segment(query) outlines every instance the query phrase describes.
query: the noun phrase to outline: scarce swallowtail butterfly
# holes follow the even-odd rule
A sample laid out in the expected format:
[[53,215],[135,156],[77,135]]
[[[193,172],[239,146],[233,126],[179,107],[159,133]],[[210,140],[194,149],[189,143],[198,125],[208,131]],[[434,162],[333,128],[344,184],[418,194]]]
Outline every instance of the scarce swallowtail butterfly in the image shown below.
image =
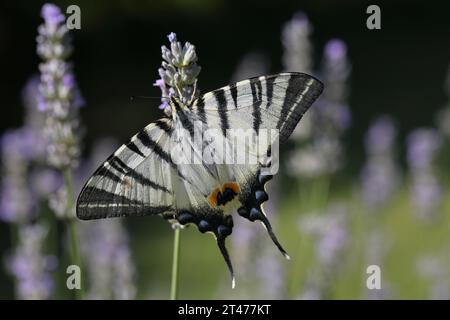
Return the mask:
[[235,83],[200,96],[190,103],[184,104],[174,97],[170,98],[171,115],[150,124],[125,143],[98,168],[83,188],[78,198],[76,209],[78,218],[85,220],[113,217],[159,215],[182,225],[195,224],[202,233],[208,232],[213,234],[234,281],[233,269],[225,244],[225,238],[232,233],[233,223],[232,212],[235,208],[240,216],[251,221],[259,221],[265,226],[271,239],[285,257],[289,257],[278,241],[261,205],[269,199],[265,187],[272,176],[267,169],[271,166],[273,137],[269,141],[264,141],[268,135],[263,133],[268,131],[277,133],[277,140],[282,143],[290,136],[303,115],[322,92],[323,86],[320,81],[309,75],[301,73],[281,73],[274,75],[257,77]]

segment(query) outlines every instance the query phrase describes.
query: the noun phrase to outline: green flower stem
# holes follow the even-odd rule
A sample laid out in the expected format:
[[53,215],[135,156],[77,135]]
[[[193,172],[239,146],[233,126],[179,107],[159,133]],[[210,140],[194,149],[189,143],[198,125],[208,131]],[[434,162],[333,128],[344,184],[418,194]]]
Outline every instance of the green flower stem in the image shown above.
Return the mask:
[[[78,246],[78,241],[76,221],[71,216],[71,211],[74,205],[74,192],[72,175],[70,169],[63,170],[64,180],[67,192],[67,209],[66,207],[68,213],[67,228],[69,235],[70,241],[71,263],[78,266],[81,270],[82,268],[81,259]],[[80,289],[75,289],[75,299],[79,300],[83,299],[84,291],[83,284],[82,280]]]
[[173,254],[172,269],[171,286],[170,299],[173,300],[177,300],[178,296],[178,278],[179,262],[179,258],[180,236],[180,228],[176,227],[174,231],[174,241]]

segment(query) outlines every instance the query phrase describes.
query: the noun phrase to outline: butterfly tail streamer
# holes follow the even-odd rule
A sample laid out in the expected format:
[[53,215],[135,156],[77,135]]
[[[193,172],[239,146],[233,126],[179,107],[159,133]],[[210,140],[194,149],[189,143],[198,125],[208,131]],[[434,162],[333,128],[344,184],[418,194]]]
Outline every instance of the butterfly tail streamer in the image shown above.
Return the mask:
[[217,237],[217,243],[223,257],[226,263],[230,273],[232,283],[232,287],[234,290],[235,286],[235,277],[233,267],[227,250],[225,244],[225,238],[223,237]]
[[276,246],[286,259],[289,260],[291,259],[287,252],[286,251],[279,242],[275,234],[274,233],[271,225],[265,214],[261,214],[261,215],[258,220],[260,220],[268,232],[269,235],[271,239]]

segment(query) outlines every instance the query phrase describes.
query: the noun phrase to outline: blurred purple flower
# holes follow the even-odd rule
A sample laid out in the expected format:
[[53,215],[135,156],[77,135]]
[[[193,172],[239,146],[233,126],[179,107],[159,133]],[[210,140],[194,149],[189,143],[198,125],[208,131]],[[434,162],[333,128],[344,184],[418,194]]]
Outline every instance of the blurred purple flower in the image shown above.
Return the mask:
[[128,245],[128,236],[120,221],[121,220],[113,220],[97,221],[87,224],[81,224],[80,233],[81,251],[87,264],[87,276],[89,280],[89,286],[87,289],[87,299],[131,299],[135,298],[136,292],[136,288],[134,280],[135,274],[134,264],[132,264],[130,251]]
[[2,179],[0,187],[0,219],[12,223],[22,223],[30,220],[36,213],[35,211],[34,200],[28,186],[27,178],[29,162],[34,155],[33,148],[32,137],[25,127],[20,129],[12,130],[8,131],[2,136],[0,145],[2,158]]
[[47,3],[42,7],[41,16],[45,19],[47,23],[55,24],[59,24],[64,21],[65,21],[65,17],[64,16],[56,5],[49,3]]
[[440,254],[430,254],[422,256],[417,260],[417,269],[420,276],[426,279],[430,282],[429,299],[436,300],[450,300],[450,292],[449,271],[449,266],[448,259],[445,259],[447,252],[444,252]]
[[343,205],[339,204],[333,204],[323,214],[314,213],[308,216],[304,216],[299,219],[299,226],[300,230],[313,239],[314,243],[317,266],[309,272],[304,291],[299,296],[300,299],[322,299],[326,298],[330,288],[344,261],[343,257],[350,244],[350,235],[348,225],[348,215],[347,208]]
[[443,194],[442,189],[435,176],[431,174],[425,173],[427,174],[415,174],[413,178],[413,183],[411,193],[411,201],[416,212],[420,217],[425,218],[431,218],[434,213],[439,206],[441,202]]
[[329,41],[328,41],[325,47],[325,56],[332,61],[341,61],[342,59],[346,59],[347,50],[347,46],[346,45],[342,40],[338,39],[333,39]]
[[390,116],[385,115],[377,118],[371,125],[365,137],[365,146],[367,154],[385,154],[393,151],[393,148],[397,132],[394,122]]
[[367,155],[367,161],[362,170],[360,176],[362,188],[362,194],[367,206],[372,209],[377,209],[388,201],[395,194],[394,192],[398,186],[400,181],[400,174],[398,165],[396,164],[395,153],[395,148],[396,128],[392,119],[388,116],[379,116],[371,125],[365,137],[365,147]]
[[54,256],[46,255],[42,252],[48,229],[44,226],[39,224],[21,226],[19,230],[19,243],[12,256],[7,261],[7,265],[10,272],[16,279],[16,290],[18,299],[49,299],[53,291],[53,281],[51,273],[56,267],[57,261]]
[[302,217],[299,222],[300,230],[313,237],[315,244],[316,257],[321,265],[328,267],[333,266],[341,256],[342,251],[346,248],[349,243],[349,232],[347,224],[347,209],[344,205],[336,204],[329,207],[325,213],[321,214],[316,214]]
[[442,199],[442,189],[436,176],[434,162],[438,152],[442,144],[442,139],[437,130],[428,128],[419,128],[409,134],[407,140],[407,158],[410,169],[410,173],[412,181],[411,194],[411,201],[416,213],[419,217],[429,219],[433,216],[440,204]]
[[37,168],[31,172],[29,177],[31,192],[37,197],[41,199],[46,199],[57,190],[62,187],[63,181],[61,174],[52,169],[48,168]]
[[351,68],[347,56],[347,46],[342,40],[333,39],[328,42],[324,49],[324,55],[321,66],[320,74],[325,86],[324,92],[315,105],[306,115],[293,134],[299,146],[292,154],[289,160],[289,166],[292,172],[299,176],[310,178],[334,173],[341,168],[345,160],[343,147],[341,141],[342,136],[351,124],[351,112],[348,103],[348,88],[347,81]]
[[47,160],[50,165],[58,169],[76,166],[79,156],[79,130],[78,109],[84,102],[78,90],[72,70],[71,65],[65,61],[70,55],[72,51],[68,30],[64,22],[65,18],[57,6],[50,4],[45,4],[41,12],[45,22],[38,29],[39,33],[37,37],[37,53],[43,60],[39,67],[41,73],[39,89],[40,95],[37,106],[40,111],[44,112],[46,117],[44,134],[47,141]]
[[418,169],[427,168],[431,165],[434,158],[442,143],[442,139],[438,132],[435,129],[421,128],[415,130],[408,135],[407,142],[407,159],[409,164],[412,169]]
[[284,47],[284,51],[282,60],[285,70],[293,72],[300,72],[311,73],[313,61],[312,60],[312,44],[310,40],[310,36],[313,28],[307,16],[303,12],[299,12],[294,15],[292,19],[283,26],[281,39]]

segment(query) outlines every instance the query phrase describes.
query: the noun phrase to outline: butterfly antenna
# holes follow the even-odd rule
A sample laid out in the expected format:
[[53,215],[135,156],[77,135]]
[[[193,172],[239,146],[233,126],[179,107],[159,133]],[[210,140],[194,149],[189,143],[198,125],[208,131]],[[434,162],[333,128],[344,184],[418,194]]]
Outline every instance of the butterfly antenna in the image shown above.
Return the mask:
[[261,214],[259,218],[259,219],[265,227],[268,232],[269,235],[273,242],[286,259],[290,260],[291,259],[290,257],[284,249],[279,242],[272,229],[272,227],[269,221],[265,215],[266,214]]
[[137,99],[139,98],[140,99],[161,99],[161,97],[151,96],[141,96],[143,95],[136,96],[132,95],[134,96],[130,96],[130,101],[133,102]]
[[230,273],[232,281],[232,287],[234,290],[235,286],[235,278],[232,264],[227,250],[225,246],[225,238],[223,237],[218,237],[217,239],[217,243],[223,257],[226,263]]

